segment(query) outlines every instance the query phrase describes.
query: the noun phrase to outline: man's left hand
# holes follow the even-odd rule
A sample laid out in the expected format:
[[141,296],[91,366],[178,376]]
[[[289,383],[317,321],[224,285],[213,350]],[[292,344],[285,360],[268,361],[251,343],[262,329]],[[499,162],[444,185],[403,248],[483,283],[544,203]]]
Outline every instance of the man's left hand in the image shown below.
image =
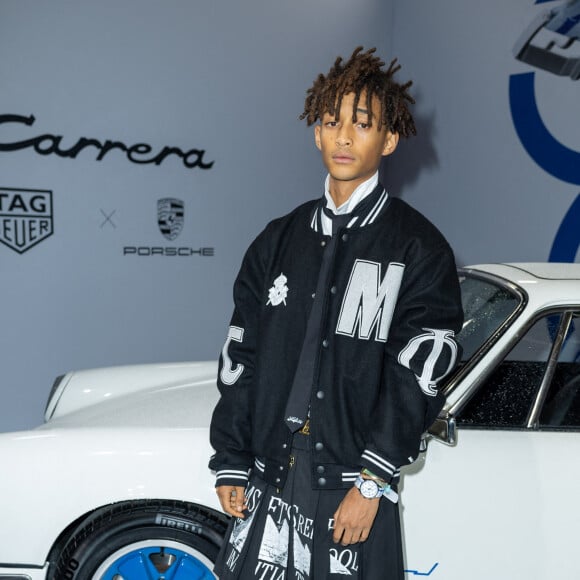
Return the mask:
[[340,504],[334,515],[334,525],[333,542],[340,543],[344,546],[366,541],[368,537],[378,510],[380,498],[368,499],[363,497],[357,488],[353,487],[347,493]]

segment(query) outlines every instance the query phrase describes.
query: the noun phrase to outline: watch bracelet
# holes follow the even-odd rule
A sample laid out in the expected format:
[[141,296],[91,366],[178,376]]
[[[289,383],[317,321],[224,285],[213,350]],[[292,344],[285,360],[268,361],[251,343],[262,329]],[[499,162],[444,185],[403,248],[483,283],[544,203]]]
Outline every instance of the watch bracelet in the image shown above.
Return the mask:
[[382,488],[384,489],[390,487],[390,484],[387,482],[382,478],[376,475],[369,470],[366,467],[362,469],[360,473],[368,478],[374,481]]

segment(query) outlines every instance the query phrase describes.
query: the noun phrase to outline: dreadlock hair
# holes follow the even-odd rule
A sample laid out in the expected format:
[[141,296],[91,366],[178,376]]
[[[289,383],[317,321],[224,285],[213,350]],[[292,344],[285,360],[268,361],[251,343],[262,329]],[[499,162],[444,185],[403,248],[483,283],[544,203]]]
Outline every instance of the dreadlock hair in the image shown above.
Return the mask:
[[378,123],[378,129],[385,125],[390,132],[406,137],[417,134],[414,120],[408,108],[409,103],[414,104],[415,100],[407,92],[413,81],[400,85],[392,79],[394,75],[401,67],[394,58],[386,71],[381,69],[385,64],[378,56],[373,56],[377,48],[372,48],[363,53],[363,46],[358,46],[347,61],[343,63],[342,57],[338,57],[326,76],[320,74],[307,92],[304,110],[299,119],[306,119],[308,126],[312,125],[326,113],[334,115],[337,120],[340,112],[343,96],[354,92],[353,123],[357,117],[356,112],[362,92],[366,91],[366,107],[369,112],[369,126],[372,126],[372,99],[376,96],[381,104],[381,113]]

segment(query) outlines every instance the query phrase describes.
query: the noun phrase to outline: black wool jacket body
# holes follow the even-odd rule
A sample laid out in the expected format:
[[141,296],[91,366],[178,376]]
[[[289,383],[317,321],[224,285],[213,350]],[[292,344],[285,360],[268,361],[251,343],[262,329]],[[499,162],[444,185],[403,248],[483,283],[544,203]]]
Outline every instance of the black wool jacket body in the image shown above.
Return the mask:
[[[309,410],[313,489],[349,488],[363,466],[395,486],[402,467],[417,459],[422,436],[442,408],[444,401],[436,383],[453,369],[459,351],[453,335],[460,330],[463,316],[454,255],[443,236],[429,221],[403,201],[389,197],[380,185],[354,209],[350,223],[338,231],[325,292],[319,344],[316,349]],[[285,410],[303,343],[324,254],[329,249],[329,237],[322,234],[321,212],[326,203],[324,198],[307,203],[269,224],[249,247],[234,285],[234,312],[219,364],[218,386],[221,396],[212,416],[210,439],[215,452],[208,466],[217,472],[216,485],[245,485],[253,468],[270,484],[283,487],[289,467],[292,435],[285,422]]]

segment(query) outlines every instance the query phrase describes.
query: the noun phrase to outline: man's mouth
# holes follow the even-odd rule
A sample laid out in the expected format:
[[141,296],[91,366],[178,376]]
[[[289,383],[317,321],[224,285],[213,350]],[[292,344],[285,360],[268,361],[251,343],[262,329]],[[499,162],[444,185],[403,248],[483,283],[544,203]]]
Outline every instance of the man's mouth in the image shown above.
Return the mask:
[[340,163],[349,163],[353,161],[354,161],[354,157],[351,155],[347,153],[341,152],[339,152],[332,155],[332,158],[335,162]]

